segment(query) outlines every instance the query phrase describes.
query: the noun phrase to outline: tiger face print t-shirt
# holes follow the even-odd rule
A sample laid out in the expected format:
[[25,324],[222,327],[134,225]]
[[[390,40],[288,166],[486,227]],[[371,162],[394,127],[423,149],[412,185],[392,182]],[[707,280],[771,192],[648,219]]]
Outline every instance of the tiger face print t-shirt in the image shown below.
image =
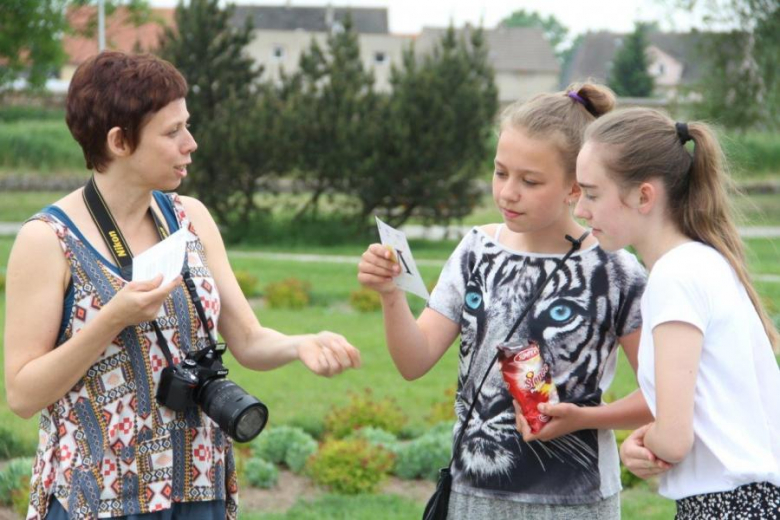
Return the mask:
[[[597,245],[573,254],[557,272],[513,336],[512,342],[536,342],[549,365],[561,401],[596,406],[615,375],[618,339],[636,330],[641,326],[640,301],[647,274],[634,256],[624,251],[609,254]],[[512,400],[496,363],[483,387],[453,466],[453,489],[462,494],[540,504],[588,504],[620,492],[619,460],[612,430],[582,430],[547,442],[535,441],[526,443],[516,429]],[[457,418],[453,435],[459,433],[478,386],[502,341],[533,295],[564,255],[524,253],[510,250],[479,228],[473,228],[463,239],[445,265],[427,306],[461,326],[458,385],[455,406]]]

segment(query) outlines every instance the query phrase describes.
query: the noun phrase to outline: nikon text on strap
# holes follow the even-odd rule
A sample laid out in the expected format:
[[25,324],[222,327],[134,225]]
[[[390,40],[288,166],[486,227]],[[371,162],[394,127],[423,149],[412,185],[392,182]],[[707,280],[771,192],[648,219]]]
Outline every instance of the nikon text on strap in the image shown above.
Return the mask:
[[[110,252],[124,279],[130,281],[132,277],[132,253],[125,239],[97,187],[93,176],[85,185],[82,193],[85,204],[107,245]],[[168,236],[168,231],[150,205],[149,212],[154,222],[156,231],[161,241]]]

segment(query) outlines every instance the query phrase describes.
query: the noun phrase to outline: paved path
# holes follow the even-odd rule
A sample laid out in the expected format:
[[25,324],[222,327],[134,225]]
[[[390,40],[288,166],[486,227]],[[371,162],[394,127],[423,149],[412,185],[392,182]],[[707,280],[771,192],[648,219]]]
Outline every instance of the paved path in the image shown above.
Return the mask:
[[[231,256],[237,258],[252,258],[274,260],[302,262],[319,262],[357,265],[359,256],[289,253],[283,253],[256,251],[230,251]],[[457,239],[467,231],[470,227],[452,227],[445,229],[441,227],[426,228],[422,226],[406,226],[402,228],[409,238],[425,238],[434,240],[445,238]],[[752,227],[740,229],[741,235],[746,238],[780,238],[780,227]],[[0,236],[15,236],[21,224],[15,223],[0,222]],[[770,274],[759,274],[753,276],[756,281],[775,283],[780,283],[780,275]],[[420,265],[441,267],[444,260],[416,259],[416,263]]]
[[[407,225],[400,228],[405,232],[407,237],[411,239],[420,239],[439,240],[447,238],[454,239],[458,239],[466,234],[472,226],[433,226]],[[740,228],[740,233],[743,238],[780,238],[780,226],[775,227],[765,226],[751,227]],[[0,222],[0,236],[15,236],[21,226],[21,223],[9,222]]]

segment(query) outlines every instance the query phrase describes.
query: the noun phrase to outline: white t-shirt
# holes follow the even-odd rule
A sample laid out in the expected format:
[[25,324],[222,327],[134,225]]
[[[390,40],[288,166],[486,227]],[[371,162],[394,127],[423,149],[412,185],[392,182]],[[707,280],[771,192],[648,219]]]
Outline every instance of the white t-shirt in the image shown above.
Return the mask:
[[704,338],[695,389],[693,422],[694,442],[690,453],[677,465],[661,477],[660,494],[673,500],[699,494],[727,491],[748,483],[768,481],[780,486],[780,371],[761,321],[737,275],[725,258],[713,248],[697,242],[689,242],[674,248],[657,261],[651,272],[641,303],[643,323],[639,353],[638,382],[651,410],[656,415],[653,329],[661,323],[676,321],[690,323],[702,331]]

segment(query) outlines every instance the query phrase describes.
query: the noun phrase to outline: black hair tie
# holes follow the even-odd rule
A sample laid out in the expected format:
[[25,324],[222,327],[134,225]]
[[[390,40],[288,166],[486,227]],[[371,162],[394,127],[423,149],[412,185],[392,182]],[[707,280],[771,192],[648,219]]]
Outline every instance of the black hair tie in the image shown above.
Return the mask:
[[687,142],[693,140],[689,133],[688,124],[680,122],[676,122],[675,125],[676,131],[681,144],[684,146]]

